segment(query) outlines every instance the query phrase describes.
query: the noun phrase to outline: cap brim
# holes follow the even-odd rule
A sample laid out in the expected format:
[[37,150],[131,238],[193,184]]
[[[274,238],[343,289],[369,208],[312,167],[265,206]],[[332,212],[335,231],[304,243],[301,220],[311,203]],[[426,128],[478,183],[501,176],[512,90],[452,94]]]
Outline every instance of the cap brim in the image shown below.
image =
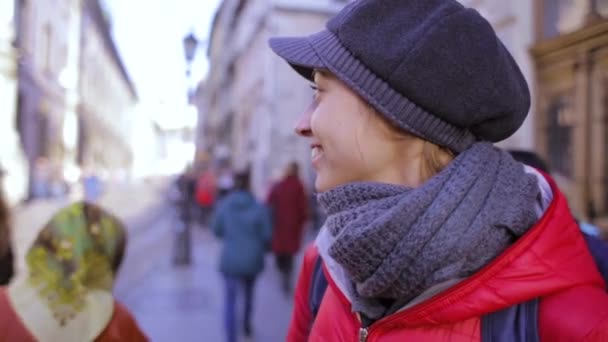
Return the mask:
[[313,73],[314,69],[326,69],[325,65],[315,52],[309,39],[305,37],[287,37],[285,38],[272,38],[269,40],[269,44],[272,50],[279,56],[287,61],[300,75],[309,80],[313,81]]

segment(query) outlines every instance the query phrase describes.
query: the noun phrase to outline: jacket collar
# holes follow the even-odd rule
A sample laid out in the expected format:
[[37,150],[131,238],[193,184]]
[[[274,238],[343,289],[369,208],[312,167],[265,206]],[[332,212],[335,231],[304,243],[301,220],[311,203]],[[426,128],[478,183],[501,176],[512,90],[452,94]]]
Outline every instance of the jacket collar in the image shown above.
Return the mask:
[[[499,310],[533,298],[546,296],[575,286],[588,285],[604,288],[603,281],[586,246],[586,242],[569,210],[566,199],[551,178],[533,169],[526,170],[537,175],[542,194],[537,205],[537,211],[541,217],[535,226],[496,259],[474,275],[439,293],[435,290],[422,300],[416,300],[417,304],[408,306],[398,313],[379,320],[389,325],[410,326],[453,323]],[[337,263],[327,256],[327,251],[331,236],[322,230],[316,242],[317,247],[325,265],[330,286],[338,293],[344,304],[349,304],[350,292],[348,279]]]

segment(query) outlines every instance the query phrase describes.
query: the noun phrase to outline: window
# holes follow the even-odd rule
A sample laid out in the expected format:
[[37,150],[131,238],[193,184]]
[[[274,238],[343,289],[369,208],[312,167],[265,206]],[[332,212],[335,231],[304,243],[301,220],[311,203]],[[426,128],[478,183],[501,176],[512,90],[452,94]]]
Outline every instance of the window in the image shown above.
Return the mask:
[[537,70],[537,94],[539,103],[537,145],[547,160],[560,186],[566,195],[573,212],[585,219],[595,219],[594,223],[608,228],[608,41],[597,37],[605,37],[608,32],[608,27],[598,23],[605,23],[608,13],[608,0],[538,0],[539,8],[544,11],[539,24],[539,37],[552,37],[551,42],[539,42],[533,49]]
[[591,0],[592,2],[592,6],[595,6],[596,11],[603,17],[608,17],[608,0]]
[[551,170],[569,178],[573,178],[573,155],[572,157],[573,145],[572,133],[573,135],[574,112],[569,97],[562,95],[555,98],[551,101],[547,113],[548,125],[547,129],[549,160]]
[[543,6],[543,38],[552,38],[557,36],[575,31],[583,26],[586,16],[589,12],[592,1],[607,1],[605,0],[542,0]]

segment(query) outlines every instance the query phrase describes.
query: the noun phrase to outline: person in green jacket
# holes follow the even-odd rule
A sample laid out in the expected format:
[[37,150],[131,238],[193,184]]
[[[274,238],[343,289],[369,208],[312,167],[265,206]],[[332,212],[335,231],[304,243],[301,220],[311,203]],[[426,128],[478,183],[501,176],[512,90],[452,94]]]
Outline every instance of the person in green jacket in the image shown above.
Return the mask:
[[272,229],[270,215],[266,207],[258,201],[250,191],[249,173],[245,172],[235,175],[235,189],[220,200],[217,206],[215,215],[212,222],[212,228],[215,235],[224,241],[220,259],[220,270],[225,280],[225,321],[226,337],[228,342],[236,341],[237,332],[236,315],[236,301],[241,290],[245,296],[245,305],[243,327],[245,336],[252,336],[251,317],[253,302],[254,283],[257,276],[264,268],[264,257],[272,236]]

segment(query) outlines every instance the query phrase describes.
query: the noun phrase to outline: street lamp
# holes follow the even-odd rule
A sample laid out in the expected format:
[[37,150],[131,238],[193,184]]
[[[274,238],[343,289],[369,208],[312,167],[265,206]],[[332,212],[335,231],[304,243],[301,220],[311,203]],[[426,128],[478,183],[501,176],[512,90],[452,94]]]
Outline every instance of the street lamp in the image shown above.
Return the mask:
[[183,40],[183,44],[185,57],[187,64],[187,73],[186,71],[187,76],[190,76],[190,67],[196,53],[196,52],[199,42],[192,32],[191,31]]
[[[176,243],[174,253],[174,263],[180,265],[189,265],[191,262],[191,226],[194,216],[192,213],[194,203],[190,203],[189,201],[192,197],[182,193],[181,196],[181,202],[178,209],[180,212],[180,218],[176,223]],[[191,64],[195,57],[199,42],[193,33],[191,32],[183,38],[184,55],[187,64],[186,75],[190,84],[191,70]],[[191,93],[190,87],[188,84],[188,103],[190,103]],[[189,180],[192,182],[195,180],[191,179]]]

